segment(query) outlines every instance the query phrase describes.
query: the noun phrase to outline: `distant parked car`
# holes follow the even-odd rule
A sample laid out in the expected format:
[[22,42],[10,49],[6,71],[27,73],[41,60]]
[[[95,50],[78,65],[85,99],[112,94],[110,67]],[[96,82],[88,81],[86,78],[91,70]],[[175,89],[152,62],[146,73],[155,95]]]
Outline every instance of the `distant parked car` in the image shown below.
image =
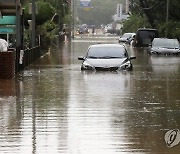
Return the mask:
[[83,61],[81,66],[81,70],[85,70],[100,71],[109,71],[128,70],[132,70],[133,66],[132,67],[131,59],[135,59],[137,57],[129,57],[126,49],[125,46],[118,44],[98,44],[94,45],[91,45],[88,49],[87,55],[84,57],[78,57],[78,59]]
[[150,53],[153,54],[179,54],[180,52],[180,45],[178,40],[176,39],[159,38],[154,38],[153,42],[152,40],[152,45],[150,45],[149,50]]
[[120,37],[119,38],[118,42],[121,43],[126,43],[130,44],[131,42],[131,40],[132,42],[134,38],[136,34],[137,33],[125,33]]
[[148,47],[149,43],[150,45],[151,43],[154,38],[158,38],[160,36],[158,36],[159,34],[157,30],[155,29],[143,28],[141,28],[137,30],[135,39],[134,40],[133,45],[136,47]]

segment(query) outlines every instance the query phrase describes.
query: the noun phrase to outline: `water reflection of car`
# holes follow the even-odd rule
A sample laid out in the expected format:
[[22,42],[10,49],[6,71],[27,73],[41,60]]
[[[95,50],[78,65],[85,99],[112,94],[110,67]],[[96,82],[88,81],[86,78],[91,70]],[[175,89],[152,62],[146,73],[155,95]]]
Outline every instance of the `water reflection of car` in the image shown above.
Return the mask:
[[171,74],[177,72],[178,72],[180,65],[179,57],[177,56],[152,56],[150,57],[150,61],[152,68],[152,69],[155,73],[162,74]]
[[158,37],[158,35],[159,35],[157,30],[155,29],[141,28],[137,30],[135,39],[134,40],[133,45],[136,47],[148,47],[149,43],[150,45],[153,39]]
[[164,55],[171,54],[179,54],[180,52],[180,45],[177,39],[173,39],[161,38],[154,38],[154,41],[153,39],[152,43],[149,48],[149,53],[152,54],[166,54]]
[[81,67],[81,70],[85,70],[102,71],[109,71],[128,70],[132,70],[133,66],[132,67],[131,59],[135,59],[137,57],[129,57],[126,49],[125,46],[118,44],[98,44],[94,45],[91,45],[88,49],[88,51],[85,57],[78,57],[79,60],[83,60]]
[[136,34],[137,33],[125,33],[120,37],[119,38],[118,42],[121,43],[126,43],[130,44],[131,42],[131,40],[132,42],[134,38]]

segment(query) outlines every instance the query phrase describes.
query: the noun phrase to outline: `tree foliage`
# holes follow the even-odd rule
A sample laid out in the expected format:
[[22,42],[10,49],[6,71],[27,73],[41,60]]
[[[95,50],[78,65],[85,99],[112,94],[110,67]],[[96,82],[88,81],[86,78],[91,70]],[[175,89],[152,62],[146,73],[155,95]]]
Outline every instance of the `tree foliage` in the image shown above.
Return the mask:
[[[38,10],[37,8],[38,12],[36,16],[36,24],[39,25],[40,25],[51,19],[55,12],[55,8],[53,8],[50,4],[46,2],[38,1],[37,4]],[[25,7],[24,16],[25,22],[26,20],[26,24],[27,26],[27,21],[30,20],[31,20],[31,14],[29,14],[29,3],[28,3],[23,7]]]
[[180,19],[179,13],[180,7],[180,1],[178,0],[169,0],[169,3],[168,8],[170,9],[167,9],[167,0],[130,0],[131,2],[130,6],[131,10],[131,13],[137,15],[141,17],[144,15],[142,14],[146,15],[148,23],[150,24],[152,28],[157,28],[162,36],[168,35],[170,37],[176,37],[179,35],[180,35],[179,31]]
[[138,30],[137,29],[144,27],[151,27],[149,23],[147,22],[147,18],[144,16],[140,16],[133,14],[135,15],[131,15],[128,20],[127,20],[123,23],[123,27],[122,29],[123,33],[131,32],[135,32],[134,33]]
[[[70,17],[69,12],[70,5],[67,4],[66,0],[36,0],[36,6],[38,9],[38,14],[36,14],[36,35],[41,35],[43,43],[41,44],[45,45],[49,45],[49,44],[54,37],[61,31],[64,23],[65,22],[67,23],[71,21]],[[32,16],[29,13],[29,3],[32,3],[32,0],[22,0],[21,2],[23,6],[24,9],[25,7],[24,14],[24,21],[26,30],[25,31],[25,35],[24,35],[28,41],[29,34],[30,32],[29,27],[28,20],[31,20]]]

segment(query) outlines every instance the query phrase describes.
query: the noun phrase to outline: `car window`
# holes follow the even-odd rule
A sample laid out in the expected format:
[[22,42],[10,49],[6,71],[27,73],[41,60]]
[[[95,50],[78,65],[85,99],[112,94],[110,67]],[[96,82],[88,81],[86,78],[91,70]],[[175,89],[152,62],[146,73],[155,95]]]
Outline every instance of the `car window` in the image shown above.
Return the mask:
[[121,37],[124,38],[128,38],[132,36],[132,34],[128,34],[126,33]]
[[164,47],[169,48],[167,47],[175,48],[179,48],[179,42],[175,39],[155,39],[153,42],[153,46],[158,47]]
[[123,58],[128,56],[127,53],[127,52],[124,48],[116,47],[91,47],[88,52],[87,57],[90,58]]
[[156,35],[156,31],[139,31],[138,34],[139,39],[140,39],[143,44],[150,44],[153,39]]

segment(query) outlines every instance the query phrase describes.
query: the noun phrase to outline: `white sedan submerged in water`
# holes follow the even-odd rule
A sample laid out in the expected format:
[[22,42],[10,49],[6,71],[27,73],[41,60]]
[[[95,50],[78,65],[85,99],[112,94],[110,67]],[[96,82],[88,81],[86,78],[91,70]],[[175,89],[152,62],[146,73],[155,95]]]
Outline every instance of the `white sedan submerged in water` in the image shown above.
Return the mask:
[[135,59],[137,57],[130,57],[129,58],[128,53],[124,45],[116,44],[97,44],[95,45],[91,45],[88,49],[87,55],[84,57],[78,57],[79,60],[83,60],[81,67],[81,70],[85,70],[104,71],[110,71],[127,70],[132,70],[133,66],[132,67],[131,59]]

